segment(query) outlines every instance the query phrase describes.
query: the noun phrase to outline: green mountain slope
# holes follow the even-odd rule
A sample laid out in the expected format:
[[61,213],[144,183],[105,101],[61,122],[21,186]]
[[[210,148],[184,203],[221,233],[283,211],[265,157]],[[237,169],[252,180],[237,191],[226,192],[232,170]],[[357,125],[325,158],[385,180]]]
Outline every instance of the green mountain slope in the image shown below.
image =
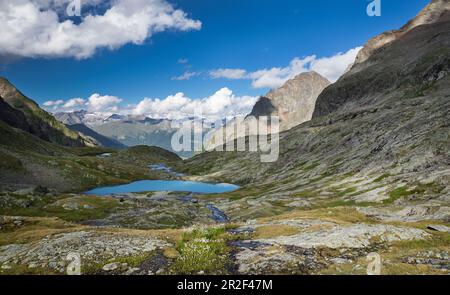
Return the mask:
[[[66,147],[50,143],[26,132],[12,127],[1,121],[0,122],[0,191],[7,191],[39,186],[60,192],[77,192],[101,185],[119,184],[141,179],[163,179],[168,176],[150,170],[147,165],[162,163],[174,167],[181,162],[177,156],[167,151],[149,147],[144,149],[132,148],[128,150],[118,151],[111,149],[96,147]],[[111,157],[99,157],[105,153],[111,154]]]
[[[43,110],[33,101],[25,96],[18,90],[6,79],[0,77],[0,95],[7,104],[16,110],[21,112],[24,116],[18,117],[14,125],[44,140],[55,143],[67,146],[84,146],[86,143],[78,133],[70,130],[63,124],[58,121],[52,116]],[[24,117],[26,120],[26,125],[22,123]]]
[[[127,150],[119,151],[110,148],[90,147],[84,145],[95,143],[88,137],[82,137],[76,132],[72,131],[23,95],[5,79],[0,79],[0,191],[14,191],[18,189],[40,186],[59,192],[77,192],[100,185],[124,183],[141,179],[163,178],[169,176],[150,171],[148,164],[164,163],[170,166],[175,166],[182,160],[174,154],[161,149],[149,147],[138,147]],[[98,157],[104,153],[109,153],[110,157]],[[124,147],[118,143],[117,146]]]

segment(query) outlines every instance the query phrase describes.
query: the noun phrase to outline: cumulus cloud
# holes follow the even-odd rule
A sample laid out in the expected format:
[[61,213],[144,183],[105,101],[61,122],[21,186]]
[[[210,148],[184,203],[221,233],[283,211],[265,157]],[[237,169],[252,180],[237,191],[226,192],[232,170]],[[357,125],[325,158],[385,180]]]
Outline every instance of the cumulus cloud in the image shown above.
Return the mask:
[[185,94],[180,92],[162,99],[158,98],[145,98],[135,105],[131,105],[121,106],[122,99],[114,96],[95,94],[91,95],[88,99],[76,98],[65,101],[63,100],[45,102],[43,105],[46,109],[52,112],[68,112],[78,110],[85,109],[92,113],[106,117],[112,113],[127,114],[139,116],[145,116],[157,119],[171,119],[180,120],[187,119],[200,114],[205,118],[212,121],[246,115],[251,111],[258,98],[253,96],[237,96],[230,89],[225,87],[217,91],[213,94],[204,98],[196,99],[187,97]]
[[88,108],[89,111],[96,112],[108,112],[115,111],[119,110],[117,105],[123,100],[119,98],[114,96],[110,96],[108,95],[102,96],[99,94],[94,94],[89,97],[89,98],[86,104]]
[[295,57],[286,67],[276,67],[268,69],[264,69],[251,72],[241,69],[221,69],[210,71],[210,77],[215,79],[219,78],[234,79],[247,79],[252,81],[252,87],[257,88],[278,88],[288,80],[293,78],[301,73],[309,71],[315,71],[325,77],[332,82],[336,81],[354,61],[359,51],[363,47],[358,47],[349,50],[344,53],[339,53],[330,57],[317,58],[317,56],[313,55],[302,58]]
[[86,104],[86,100],[85,100],[81,98],[73,98],[64,103],[63,107],[69,109],[73,108],[80,107],[84,106]]
[[80,59],[91,57],[100,48],[116,49],[128,43],[137,44],[142,44],[154,34],[168,30],[178,30],[182,31],[197,30],[201,29],[201,22],[190,18],[183,10],[177,9],[164,0],[94,0],[82,1],[83,5],[94,5],[107,2],[108,6],[102,14],[96,14],[84,13],[78,22],[64,16],[65,10],[61,13],[61,8],[66,6],[69,0],[9,0],[0,2],[0,36],[0,55],[7,56],[34,57],[74,57]]
[[155,98],[157,99],[146,98],[141,101],[131,112],[136,115],[144,115],[155,118],[184,119],[191,117],[198,113],[202,113],[204,117],[210,120],[215,120],[249,114],[258,97],[246,96],[237,96],[229,89],[225,87],[219,90],[212,95],[201,99],[191,99],[181,92],[163,99]]
[[66,101],[62,100],[48,101],[43,103],[44,108],[52,112],[66,112],[78,110],[82,109],[86,109],[92,112],[108,113],[115,112],[119,110],[119,105],[123,100],[117,97],[113,96],[105,95],[103,96],[97,93],[92,95],[88,99],[78,98],[73,98]]
[[346,71],[351,64],[353,64],[359,51],[363,48],[361,47],[358,47],[351,49],[345,53],[339,53],[331,57],[326,57],[314,60],[310,65],[310,69],[317,72],[331,81],[334,82]]

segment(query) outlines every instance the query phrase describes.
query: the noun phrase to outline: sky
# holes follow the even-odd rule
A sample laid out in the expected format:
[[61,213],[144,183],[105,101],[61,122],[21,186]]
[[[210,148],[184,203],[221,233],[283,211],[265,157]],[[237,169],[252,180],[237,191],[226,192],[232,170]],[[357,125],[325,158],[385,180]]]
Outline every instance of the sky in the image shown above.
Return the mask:
[[128,113],[158,117],[184,117],[199,107],[209,116],[226,116],[249,111],[259,96],[281,85],[287,80],[304,71],[315,70],[334,83],[354,59],[359,49],[372,37],[387,30],[399,28],[420,11],[430,0],[381,0],[381,16],[369,17],[366,10],[370,0],[277,0],[85,0],[81,0],[81,16],[67,14],[67,6],[79,0],[0,0],[0,76],[6,77],[24,93],[49,111],[69,111],[82,108],[101,113]]

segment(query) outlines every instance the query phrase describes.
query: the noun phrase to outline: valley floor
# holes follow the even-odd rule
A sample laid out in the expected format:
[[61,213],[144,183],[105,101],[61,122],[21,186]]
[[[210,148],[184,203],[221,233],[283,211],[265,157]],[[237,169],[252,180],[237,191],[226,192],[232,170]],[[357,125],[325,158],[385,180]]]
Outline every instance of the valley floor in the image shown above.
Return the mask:
[[[450,274],[450,225],[437,216],[446,212],[420,211],[421,206],[397,211],[385,207],[336,204],[304,208],[300,199],[294,199],[287,203],[265,199],[241,198],[235,194],[248,194],[244,190],[217,196],[194,195],[183,193],[166,193],[130,194],[114,197],[98,197],[73,194],[59,195],[32,193],[20,196],[9,194],[2,197],[0,207],[0,274],[65,274],[71,266],[70,256],[77,255],[81,258],[81,274],[115,274],[138,275],[169,274],[367,274],[373,256],[381,258],[381,274]],[[216,213],[227,212],[230,222],[220,223]]]

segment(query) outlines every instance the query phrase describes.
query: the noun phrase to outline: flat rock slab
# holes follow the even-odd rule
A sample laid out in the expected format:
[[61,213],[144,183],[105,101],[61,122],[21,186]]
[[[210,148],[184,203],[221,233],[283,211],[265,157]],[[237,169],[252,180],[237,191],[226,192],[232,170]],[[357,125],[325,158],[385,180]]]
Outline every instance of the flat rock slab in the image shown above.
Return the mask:
[[330,229],[320,230],[316,232],[302,233],[290,236],[284,236],[268,239],[259,239],[258,242],[277,245],[294,246],[304,248],[326,247],[335,249],[338,248],[362,248],[370,246],[373,239],[377,239],[382,242],[393,242],[405,240],[426,239],[429,235],[424,231],[419,229],[404,227],[398,227],[390,225],[378,225],[357,224],[349,226],[336,226]]
[[450,233],[450,227],[448,227],[444,225],[429,225],[427,228],[431,230],[442,232],[445,232]]
[[0,247],[0,264],[7,264],[11,262],[17,264],[50,268],[63,273],[68,262],[67,258],[68,254],[73,253],[80,255],[81,261],[97,262],[98,263],[112,258],[133,256],[134,255],[141,255],[169,245],[167,242],[151,237],[144,237],[132,236],[116,233],[100,233],[84,231],[80,231],[70,233],[60,234],[44,238],[34,243],[21,245],[9,245]]

